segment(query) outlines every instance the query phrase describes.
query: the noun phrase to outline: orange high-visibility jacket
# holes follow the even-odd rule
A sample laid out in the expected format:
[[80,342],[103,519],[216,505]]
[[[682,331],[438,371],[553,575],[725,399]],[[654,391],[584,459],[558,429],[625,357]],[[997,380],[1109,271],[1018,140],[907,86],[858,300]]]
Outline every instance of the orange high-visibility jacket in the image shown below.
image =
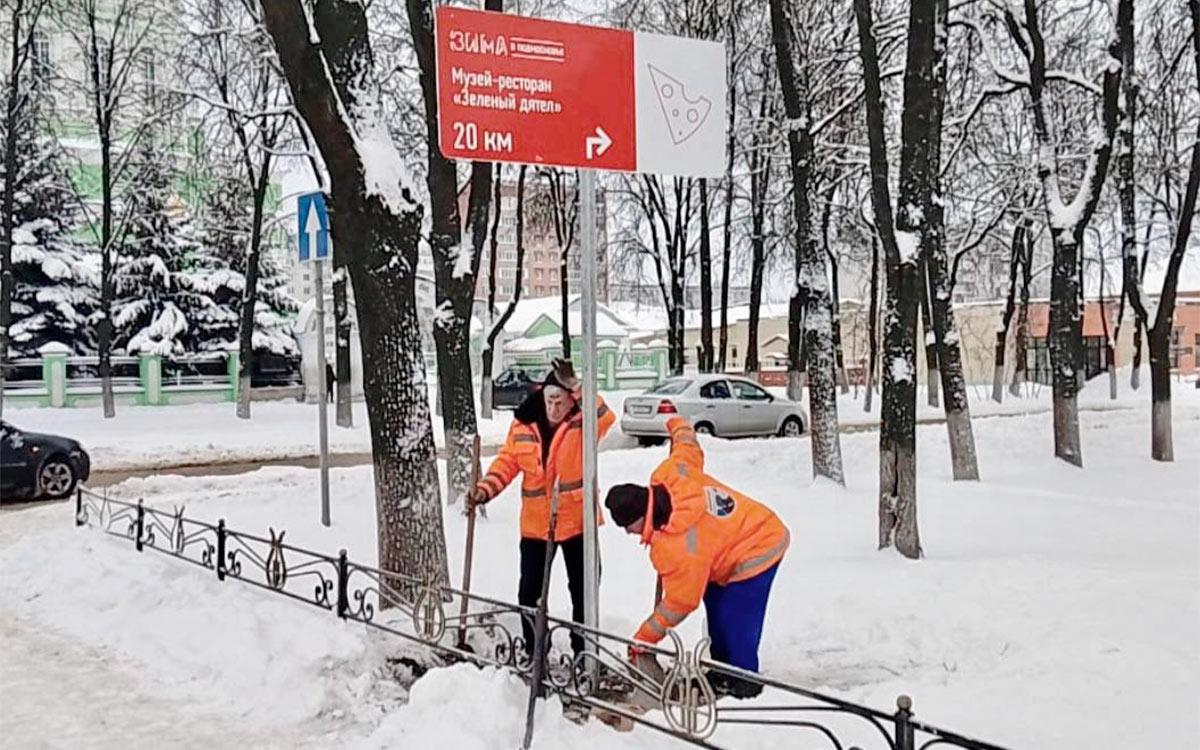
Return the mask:
[[671,439],[671,455],[652,473],[651,484],[665,486],[670,494],[672,510],[667,526],[649,533],[651,562],[662,578],[663,598],[635,634],[634,639],[656,644],[699,605],[709,583],[723,585],[751,578],[767,570],[780,561],[790,542],[788,529],[773,511],[766,506],[732,489],[704,473],[704,455],[686,418],[674,417],[668,423]]
[[[559,503],[555,532],[555,542],[565,540],[583,533],[583,451],[582,413],[576,412],[556,428],[544,467],[542,459],[542,440],[537,424],[513,420],[505,444],[492,462],[479,484],[493,498],[513,481],[518,473],[522,474],[522,503],[520,528],[522,538],[547,540],[549,535],[551,495],[558,481]],[[616,420],[602,397],[597,396],[598,439],[603,438]],[[603,516],[598,507],[597,522],[603,524]]]

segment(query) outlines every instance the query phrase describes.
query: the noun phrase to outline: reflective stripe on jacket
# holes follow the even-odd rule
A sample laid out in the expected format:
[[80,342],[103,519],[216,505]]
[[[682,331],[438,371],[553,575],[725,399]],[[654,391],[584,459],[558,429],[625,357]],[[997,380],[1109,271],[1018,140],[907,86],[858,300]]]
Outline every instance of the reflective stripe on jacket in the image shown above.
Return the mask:
[[666,486],[671,498],[672,513],[666,526],[653,531],[649,538],[651,560],[662,579],[663,597],[635,635],[635,639],[655,643],[699,606],[709,583],[723,585],[751,578],[767,570],[781,560],[790,542],[788,529],[773,511],[763,504],[732,489],[704,473],[704,456],[691,426],[685,418],[674,417],[668,423],[671,439],[671,454],[653,473],[650,484]]
[[[491,497],[495,497],[516,478],[519,472],[522,476],[521,491],[522,501],[520,531],[523,538],[547,540],[549,533],[551,493],[558,480],[559,504],[554,540],[561,541],[583,533],[582,449],[583,437],[582,414],[576,411],[555,430],[544,466],[542,460],[542,439],[537,425],[513,419],[506,442],[479,483]],[[615,422],[615,416],[601,397],[597,397],[598,439],[602,438]],[[597,522],[603,524],[603,516],[597,503]]]

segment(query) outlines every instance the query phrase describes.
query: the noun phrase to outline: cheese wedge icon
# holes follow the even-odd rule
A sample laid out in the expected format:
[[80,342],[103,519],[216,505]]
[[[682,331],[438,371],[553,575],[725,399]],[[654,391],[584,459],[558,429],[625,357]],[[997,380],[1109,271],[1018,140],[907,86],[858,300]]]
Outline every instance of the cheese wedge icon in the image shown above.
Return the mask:
[[705,121],[712,108],[712,102],[704,96],[689,99],[686,95],[683,83],[652,64],[647,64],[658,101],[665,117],[672,142],[677,145],[685,141],[693,135]]

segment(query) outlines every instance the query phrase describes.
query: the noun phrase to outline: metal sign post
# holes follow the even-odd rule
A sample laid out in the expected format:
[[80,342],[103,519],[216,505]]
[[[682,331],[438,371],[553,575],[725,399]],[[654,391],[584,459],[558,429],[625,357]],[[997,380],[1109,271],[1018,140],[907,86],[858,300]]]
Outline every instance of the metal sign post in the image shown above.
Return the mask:
[[313,261],[315,288],[315,313],[317,333],[317,355],[316,359],[318,400],[319,464],[321,503],[321,524],[327,527],[331,526],[329,497],[328,460],[327,382],[326,373],[323,266],[329,255],[329,220],[323,192],[298,195],[297,214],[299,231],[297,237],[299,261],[304,262]]
[[[596,218],[595,171],[588,169],[579,171],[581,280],[580,310],[582,341],[581,354],[583,393],[583,463],[585,624],[593,629],[599,627],[599,562],[597,508],[598,495],[597,480],[597,444],[598,440],[597,387],[596,296]],[[597,658],[588,659],[593,687],[597,687]],[[595,642],[588,640],[588,648],[595,657]]]
[[[583,389],[583,448],[585,624],[595,629],[599,623],[598,586],[597,449],[596,220],[595,169],[714,178],[724,173],[726,74],[725,48],[720,43],[582,25],[441,5],[435,11],[439,149],[446,158],[579,168],[582,345],[580,360]],[[590,678],[595,682],[598,660],[592,650]],[[533,729],[527,726],[526,747]]]

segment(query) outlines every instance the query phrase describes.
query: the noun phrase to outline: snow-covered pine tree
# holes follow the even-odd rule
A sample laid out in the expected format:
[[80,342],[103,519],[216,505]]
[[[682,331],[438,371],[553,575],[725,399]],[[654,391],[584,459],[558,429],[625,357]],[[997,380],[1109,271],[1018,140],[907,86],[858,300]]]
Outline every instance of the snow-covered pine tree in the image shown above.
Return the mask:
[[[195,289],[209,296],[215,304],[211,310],[201,311],[198,322],[206,329],[206,336],[199,344],[199,351],[225,351],[238,348],[242,297],[244,292],[248,245],[253,223],[252,197],[244,180],[232,178],[219,181],[216,189],[208,193],[198,236],[200,265],[192,274]],[[287,290],[287,279],[276,262],[267,256],[260,256],[252,347],[258,353],[266,352],[287,357],[298,356],[299,351],[290,327],[298,306]]]
[[201,351],[205,341],[219,340],[221,326],[216,304],[209,294],[211,268],[200,251],[182,204],[172,193],[173,169],[166,154],[154,145],[154,138],[147,138],[137,149],[137,190],[130,191],[124,210],[129,217],[114,275],[113,317],[115,328],[114,345],[129,354],[149,353],[167,356]]
[[[15,132],[12,253],[11,264],[13,279],[11,306],[10,347],[17,357],[36,357],[41,346],[52,341],[64,344],[79,355],[95,351],[94,332],[87,321],[98,305],[98,277],[85,249],[69,237],[73,215],[70,184],[62,165],[56,141],[38,134],[36,127],[18,127]],[[33,104],[29,117],[22,125],[37,121],[37,107]],[[0,184],[7,179],[3,163],[0,163]],[[0,141],[7,139],[4,124],[0,121]]]

